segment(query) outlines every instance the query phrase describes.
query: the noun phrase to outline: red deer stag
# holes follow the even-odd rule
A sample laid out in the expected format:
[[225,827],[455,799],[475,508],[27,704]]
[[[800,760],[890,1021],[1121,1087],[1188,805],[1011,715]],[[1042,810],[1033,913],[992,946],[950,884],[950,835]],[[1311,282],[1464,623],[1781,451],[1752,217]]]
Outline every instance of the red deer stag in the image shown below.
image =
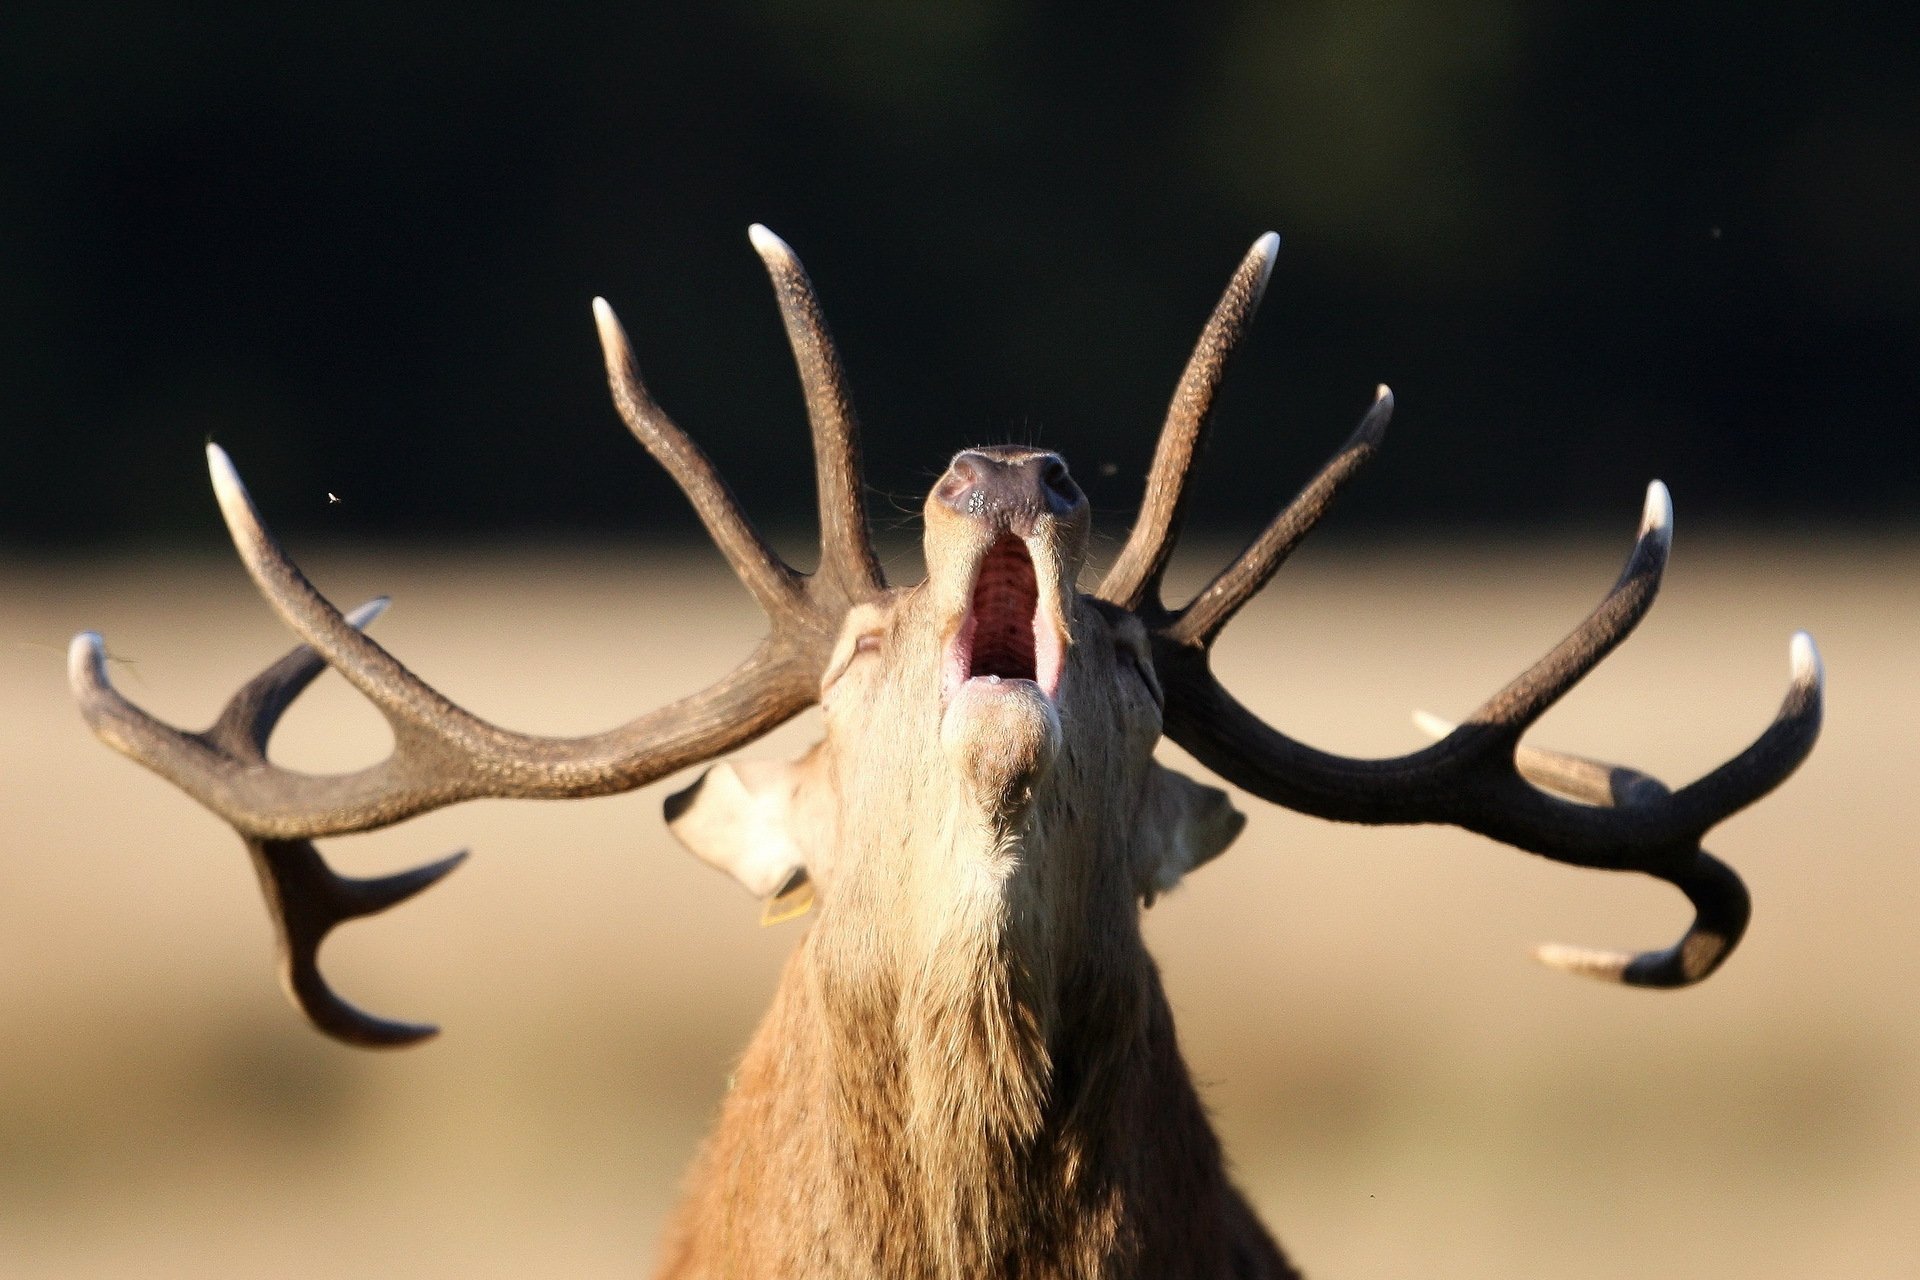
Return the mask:
[[[1810,639],[1793,638],[1791,687],[1773,724],[1735,758],[1677,791],[1640,772],[1521,745],[1526,730],[1631,632],[1652,603],[1669,550],[1670,514],[1664,487],[1651,485],[1637,540],[1618,583],[1564,641],[1432,746],[1392,760],[1343,759],[1290,740],[1244,708],[1210,674],[1210,647],[1376,450],[1394,402],[1383,387],[1347,444],[1246,550],[1183,607],[1165,604],[1161,586],[1219,379],[1264,290],[1278,239],[1262,236],[1235,272],[1177,386],[1132,534],[1095,592],[1076,591],[1089,533],[1089,506],[1059,456],[1024,446],[971,448],[955,456],[925,502],[926,580],[908,589],[885,584],[865,524],[855,423],[840,364],[808,278],[786,244],[754,227],[797,360],[813,434],[822,532],[819,569],[803,575],[781,561],[747,520],[710,462],[644,389],[613,311],[594,303],[614,400],[629,428],[683,488],[718,547],[771,621],[767,639],[716,685],[605,733],[568,740],[523,735],[477,719],[430,688],[363,632],[384,601],[343,615],[313,587],[266,531],[225,454],[209,447],[214,490],[241,557],[265,597],[305,643],[242,687],[209,730],[185,733],[156,721],[110,688],[97,635],[73,642],[70,676],[86,720],[111,745],[168,778],[237,828],[261,872],[292,997],[320,1030],[361,1046],[407,1045],[434,1029],[370,1016],[335,995],[317,969],[316,948],[340,922],[388,908],[440,879],[457,858],[378,880],[336,876],[310,841],[377,828],[471,797],[580,797],[626,791],[744,745],[818,701],[824,738],[794,763],[721,764],[665,803],[669,825],[700,856],[770,902],[810,894],[819,909],[740,1065],[666,1248],[663,1274],[678,1277],[1273,1277],[1293,1273],[1226,1176],[1140,931],[1140,908],[1231,843],[1244,823],[1225,795],[1154,763],[1162,734],[1249,793],[1325,819],[1372,824],[1451,823],[1560,862],[1655,875],[1687,895],[1696,917],[1677,945],[1645,954],[1545,948],[1548,964],[1638,986],[1681,987],[1711,974],[1742,937],[1750,905],[1739,877],[1700,847],[1704,832],[1777,786],[1811,750],[1821,720],[1821,671]],[[382,711],[395,737],[391,757],[359,772],[319,778],[272,766],[265,746],[284,709],[328,665]]]

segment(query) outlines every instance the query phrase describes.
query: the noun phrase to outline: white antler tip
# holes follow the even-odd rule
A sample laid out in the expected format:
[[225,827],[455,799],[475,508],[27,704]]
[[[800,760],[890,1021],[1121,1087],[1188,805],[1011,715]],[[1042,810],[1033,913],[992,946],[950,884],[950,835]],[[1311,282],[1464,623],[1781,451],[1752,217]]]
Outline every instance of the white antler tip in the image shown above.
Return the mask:
[[217,502],[237,550],[251,564],[263,547],[271,545],[271,541],[261,524],[250,497],[236,469],[227,454],[216,445],[210,443],[207,448],[210,475]]
[[788,244],[763,224],[755,223],[748,228],[748,236],[752,246],[764,259],[778,257],[791,259],[794,255]]
[[1641,531],[1643,536],[1650,533],[1656,534],[1666,541],[1671,541],[1673,522],[1673,510],[1670,492],[1662,481],[1654,480],[1649,484],[1644,504]]
[[596,296],[592,301],[592,309],[595,322],[603,347],[618,348],[626,346],[624,329],[610,304],[602,297]]
[[77,692],[105,682],[104,667],[104,641],[97,632],[87,631],[75,635],[68,648],[68,670],[70,683]]
[[391,597],[383,595],[370,599],[345,615],[346,621],[356,629],[363,630],[382,614],[391,605]]
[[1822,685],[1824,681],[1824,667],[1816,645],[1810,634],[1804,631],[1797,631],[1790,640],[1790,660],[1793,683],[1804,685]]
[[1348,445],[1369,444],[1377,448],[1393,415],[1395,404],[1391,390],[1384,384],[1379,384],[1376,388],[1374,400],[1364,415]]
[[1535,949],[1534,956],[1537,961],[1548,967],[1565,972],[1608,981],[1619,981],[1633,958],[1630,953],[1602,950],[1559,944],[1544,944]]
[[1456,728],[1455,724],[1423,710],[1416,709],[1411,713],[1414,724],[1423,732],[1436,740],[1444,739]]
[[1258,262],[1258,275],[1254,285],[1254,296],[1256,301],[1263,295],[1269,281],[1280,245],[1280,239],[1277,233],[1270,231],[1259,237],[1250,250],[1250,258]]
[[230,509],[237,501],[243,508],[247,503],[247,495],[245,487],[229,455],[217,444],[209,442],[206,449],[210,478],[218,500],[223,509]]

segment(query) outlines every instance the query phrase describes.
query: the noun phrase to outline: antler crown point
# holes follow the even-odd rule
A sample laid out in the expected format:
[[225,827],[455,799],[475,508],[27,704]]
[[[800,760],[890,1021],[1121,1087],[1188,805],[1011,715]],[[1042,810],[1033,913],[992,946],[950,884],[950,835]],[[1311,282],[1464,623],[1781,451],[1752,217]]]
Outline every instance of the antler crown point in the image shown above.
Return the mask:
[[1810,633],[1803,630],[1795,632],[1790,641],[1790,659],[1792,675],[1795,683],[1820,685],[1824,683],[1824,666],[1816,645]]
[[392,602],[392,597],[385,595],[381,595],[372,598],[345,615],[346,621],[356,629],[363,630],[384,612]]
[[210,479],[220,506],[229,516],[230,523],[237,512],[244,512],[250,505],[250,499],[244,484],[231,458],[219,445],[209,442],[206,451]]
[[1377,384],[1373,402],[1369,407],[1349,442],[1349,446],[1367,444],[1377,447],[1383,438],[1395,408],[1395,398],[1386,383]]
[[1563,944],[1550,943],[1537,946],[1533,953],[1534,959],[1543,965],[1562,972],[1612,982],[1623,982],[1628,964],[1632,957],[1625,953],[1606,951]]
[[98,632],[87,630],[74,635],[68,649],[68,671],[71,686],[78,692],[104,681],[104,640]]
[[625,349],[626,339],[623,327],[614,310],[603,296],[594,296],[591,306],[594,319],[603,347],[610,350]]
[[1670,492],[1664,483],[1656,479],[1649,483],[1644,505],[1641,531],[1643,536],[1650,533],[1659,535],[1664,541],[1671,541],[1673,524],[1673,510]]
[[1253,284],[1253,299],[1256,306],[1268,286],[1281,242],[1277,233],[1270,231],[1258,237],[1250,251],[1249,258],[1258,263],[1258,272]]
[[778,257],[792,258],[793,254],[787,243],[763,224],[755,222],[748,227],[748,237],[752,246],[763,258]]

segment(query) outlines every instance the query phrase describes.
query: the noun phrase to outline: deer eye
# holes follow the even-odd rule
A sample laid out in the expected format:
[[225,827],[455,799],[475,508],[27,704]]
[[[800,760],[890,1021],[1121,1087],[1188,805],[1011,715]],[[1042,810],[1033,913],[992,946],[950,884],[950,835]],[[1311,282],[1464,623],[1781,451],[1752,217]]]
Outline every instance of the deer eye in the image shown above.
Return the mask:
[[842,639],[821,680],[821,696],[823,700],[828,692],[862,656],[878,652],[881,648],[884,632],[877,627],[870,630],[861,631],[850,640]]

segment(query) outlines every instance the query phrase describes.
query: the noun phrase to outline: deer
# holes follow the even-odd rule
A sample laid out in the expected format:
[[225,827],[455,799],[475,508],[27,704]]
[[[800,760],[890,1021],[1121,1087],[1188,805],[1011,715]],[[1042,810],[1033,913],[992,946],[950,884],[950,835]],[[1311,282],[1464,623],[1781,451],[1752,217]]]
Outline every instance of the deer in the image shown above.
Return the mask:
[[[686,846],[779,914],[814,913],[730,1082],[662,1250],[661,1277],[1046,1277],[1271,1278],[1298,1274],[1233,1184],[1179,1046],[1161,977],[1142,940],[1142,910],[1232,845],[1246,821],[1225,792],[1158,763],[1163,736],[1246,794],[1333,822],[1453,825],[1563,864],[1651,875],[1685,894],[1694,918],[1676,944],[1647,952],[1545,946],[1547,965],[1633,987],[1684,988],[1713,974],[1743,938],[1752,906],[1739,874],[1702,848],[1707,831],[1776,788],[1811,752],[1821,723],[1824,674],[1811,638],[1792,637],[1789,688],[1775,718],[1749,746],[1693,783],[1673,789],[1641,771],[1522,743],[1530,727],[1632,632],[1653,603],[1670,552],[1671,500],[1655,480],[1621,576],[1565,639],[1456,725],[1425,719],[1437,741],[1396,759],[1347,759],[1293,740],[1244,707],[1212,674],[1212,647],[1379,448],[1395,401],[1383,385],[1345,444],[1248,546],[1185,604],[1168,605],[1163,586],[1218,387],[1266,289],[1279,239],[1262,235],[1233,273],[1178,381],[1148,472],[1140,511],[1111,567],[1084,593],[1090,504],[1059,455],[1036,447],[988,444],[956,453],[924,501],[925,579],[907,587],[886,582],[866,518],[858,430],[842,364],[808,275],[786,243],[756,224],[749,236],[771,279],[812,427],[820,532],[818,568],[798,572],[757,531],[706,454],[668,417],[641,381],[622,326],[604,299],[592,304],[613,400],[624,423],[681,487],[717,548],[769,620],[760,645],[719,682],[610,730],[575,738],[534,737],[483,721],[436,692],[365,632],[386,599],[340,612],[270,535],[227,454],[207,446],[214,494],[245,569],[301,644],[243,685],[208,729],[188,733],[155,719],[113,689],[98,634],[76,636],[68,667],[83,718],[106,743],[158,773],[230,824],[251,853],[277,933],[280,975],[295,1005],[324,1034],[366,1048],[418,1044],[437,1028],[373,1015],[337,995],[320,971],[317,950],[332,928],[408,900],[452,871],[463,854],[382,878],[336,874],[313,841],[375,829],[475,797],[574,798],[625,792],[726,755],[817,704],[821,739],[796,761],[717,762],[663,803],[668,826]],[[354,773],[312,776],[272,764],[266,745],[288,706],[328,667],[342,675],[391,725],[392,754]]]

